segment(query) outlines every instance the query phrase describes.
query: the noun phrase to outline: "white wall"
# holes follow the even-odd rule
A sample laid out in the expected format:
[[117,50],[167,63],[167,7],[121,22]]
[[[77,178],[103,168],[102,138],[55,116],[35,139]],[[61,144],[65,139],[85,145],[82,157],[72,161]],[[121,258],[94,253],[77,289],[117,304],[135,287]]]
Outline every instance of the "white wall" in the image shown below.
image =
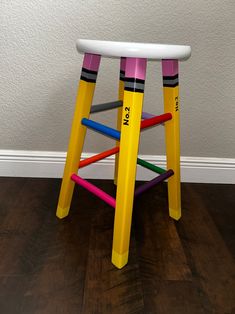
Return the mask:
[[[234,158],[235,154],[235,90],[234,86],[235,74],[234,58],[235,46],[234,32],[235,28],[235,2],[223,0],[184,0],[172,1],[168,0],[148,1],[105,0],[99,1],[63,0],[0,0],[0,74],[1,78],[0,99],[0,149],[23,150],[66,151],[70,125],[82,58],[76,51],[74,41],[78,38],[187,44],[192,46],[192,58],[180,66],[181,99],[182,151],[183,156],[225,157]],[[117,94],[119,64],[117,60],[102,59],[95,98],[96,103],[114,100]],[[144,110],[154,113],[162,113],[161,74],[160,64],[151,62],[148,67]],[[163,145],[164,141],[163,128],[146,131],[142,136],[141,154],[159,155],[164,153]],[[89,132],[85,151],[92,152],[99,151],[112,145],[112,141],[103,138],[99,135]],[[112,124],[115,116],[113,112],[105,118],[100,114],[96,116],[99,121]]]

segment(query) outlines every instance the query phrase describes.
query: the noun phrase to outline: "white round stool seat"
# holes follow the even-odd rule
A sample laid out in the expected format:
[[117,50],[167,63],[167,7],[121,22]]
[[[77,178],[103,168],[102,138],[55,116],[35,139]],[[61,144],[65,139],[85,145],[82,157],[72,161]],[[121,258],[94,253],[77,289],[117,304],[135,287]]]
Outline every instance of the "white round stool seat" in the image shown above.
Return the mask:
[[146,43],[125,42],[107,41],[93,40],[81,39],[77,39],[77,50],[82,53],[91,53],[113,58],[127,57],[151,59],[155,60],[170,59],[186,60],[190,57],[191,53],[191,46],[177,45],[160,44]]

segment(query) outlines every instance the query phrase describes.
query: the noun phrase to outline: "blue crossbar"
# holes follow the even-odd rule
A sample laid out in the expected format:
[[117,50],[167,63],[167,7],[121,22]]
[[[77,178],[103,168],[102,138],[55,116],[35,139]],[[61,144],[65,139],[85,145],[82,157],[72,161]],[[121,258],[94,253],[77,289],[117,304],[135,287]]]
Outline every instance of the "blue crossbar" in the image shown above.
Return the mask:
[[84,125],[92,129],[108,136],[115,139],[120,140],[120,132],[112,128],[111,128],[99,123],[92,120],[91,119],[83,118],[81,122]]

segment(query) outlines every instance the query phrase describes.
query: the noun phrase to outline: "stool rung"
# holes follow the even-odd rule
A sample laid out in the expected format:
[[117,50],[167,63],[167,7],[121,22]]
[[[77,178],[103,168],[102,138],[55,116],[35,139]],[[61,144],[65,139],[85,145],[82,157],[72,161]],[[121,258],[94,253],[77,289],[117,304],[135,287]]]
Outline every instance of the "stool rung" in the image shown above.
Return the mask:
[[138,164],[142,166],[159,174],[167,173],[166,172],[166,170],[152,164],[146,161],[139,158],[138,157],[137,162]]
[[165,122],[171,119],[172,119],[172,114],[170,113],[164,113],[164,114],[157,116],[151,117],[153,118],[146,119],[142,121],[141,122],[141,129],[144,129],[155,125],[158,124]]
[[135,196],[138,196],[149,189],[153,187],[157,184],[165,180],[174,174],[173,170],[171,169],[153,179],[148,182],[145,183],[139,187],[135,190]]
[[[119,152],[119,147],[115,147],[111,149],[95,155],[80,161],[79,166],[79,168],[82,168],[91,164],[98,161],[115,154]],[[137,163],[142,166],[159,174],[165,173],[166,171],[166,170],[152,164],[139,158],[137,158]]]
[[[95,155],[80,161],[79,166],[79,168],[82,168],[89,165],[93,163],[101,160],[117,153],[118,153],[120,148],[119,147],[115,147],[111,149]],[[159,174],[162,174],[166,172],[166,170],[150,163],[139,158],[137,158],[137,164],[141,165],[142,166]]]
[[100,123],[94,121],[90,119],[84,118],[83,118],[81,122],[84,125],[96,131],[108,136],[117,140],[120,140],[120,132],[112,128],[106,126]]
[[91,107],[90,113],[96,113],[108,110],[114,109],[120,107],[124,106],[122,101],[114,101],[116,102],[111,102],[95,105]]
[[119,151],[119,147],[115,147],[111,149],[95,155],[85,159],[85,160],[80,161],[79,165],[79,169],[80,168],[84,167],[90,164],[103,159],[114,154],[118,153]]
[[[84,125],[96,131],[108,136],[117,140],[120,140],[120,131],[117,131],[117,130],[92,120],[91,119],[83,118],[81,122]],[[173,118],[172,117],[171,113],[166,113],[161,115],[141,121],[141,125],[140,128],[143,129],[156,125],[169,120]]]
[[[90,112],[91,114],[113,109],[118,108],[123,106],[123,101],[119,100],[117,101],[111,102],[95,105],[92,106]],[[145,112],[142,112],[142,119],[147,119],[155,117],[156,115]]]
[[79,185],[83,187],[93,194],[95,195],[114,208],[115,208],[116,204],[116,200],[111,196],[105,192],[94,185],[75,174],[72,174],[71,179],[73,181]]

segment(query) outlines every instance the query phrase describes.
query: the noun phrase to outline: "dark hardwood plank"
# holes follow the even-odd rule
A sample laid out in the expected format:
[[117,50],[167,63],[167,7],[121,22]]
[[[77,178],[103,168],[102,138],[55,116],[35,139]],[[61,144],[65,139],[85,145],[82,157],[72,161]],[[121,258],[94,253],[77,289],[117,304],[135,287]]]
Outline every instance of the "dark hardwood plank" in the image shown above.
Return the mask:
[[155,276],[155,279],[174,280],[191,280],[191,272],[188,266],[185,254],[173,220],[169,218],[166,198],[167,194],[166,185],[161,185],[154,190],[156,191],[150,191],[140,198],[136,200],[133,219],[135,223],[136,237],[138,244],[138,253],[143,270],[145,275],[150,277]]
[[1,212],[0,227],[4,220],[5,216],[9,214],[9,208],[14,208],[18,197],[21,193],[21,191],[26,183],[27,179],[17,178],[11,179],[13,178],[4,177],[0,178],[0,214]]
[[3,243],[0,247],[0,255],[4,256],[4,260],[1,264],[1,270],[0,277],[5,283],[5,287],[10,287],[13,281],[19,281],[25,283],[21,285],[17,285],[13,296],[10,289],[4,289],[4,285],[0,292],[0,313],[78,313],[81,309],[83,297],[84,280],[86,265],[86,261],[88,250],[91,211],[88,200],[85,207],[80,213],[76,209],[78,204],[75,198],[69,218],[60,221],[55,217],[55,213],[59,188],[59,180],[38,180],[28,179],[21,194],[17,199],[17,205],[8,208],[8,216],[4,219],[3,230],[9,230],[0,239]]
[[[32,242],[35,236],[44,224],[45,214],[47,215],[46,209],[45,192],[49,195],[51,191],[50,185],[41,180],[37,181],[32,179],[27,179],[25,183],[22,184],[24,188],[21,188],[20,180],[18,178],[18,188],[21,193],[16,193],[16,197],[14,197],[15,193],[9,192],[8,202],[4,210],[7,213],[1,223],[0,253],[4,255],[4,263],[1,263],[0,268],[0,275],[23,275],[29,271],[30,260],[24,257],[25,248],[28,242]],[[34,258],[34,252],[30,255]],[[35,249],[39,249],[37,245]]]
[[210,309],[206,296],[198,287],[194,282],[192,273],[174,222],[168,215],[167,198],[167,190],[165,184],[155,187],[155,191],[150,191],[141,198],[139,198],[134,217],[136,233],[141,278],[143,283],[144,299],[146,312],[163,314],[174,313],[176,314],[181,313],[208,313],[207,310]]
[[147,279],[143,279],[144,295],[145,309],[145,313],[152,314],[164,313],[165,314],[171,313],[176,314],[197,314],[201,313],[205,314],[210,313],[214,313],[210,304],[205,296],[204,292],[196,286],[196,284],[192,281],[167,280]]
[[0,313],[3,314],[17,314],[22,313],[21,309],[22,301],[25,296],[25,288],[28,282],[28,278],[25,274],[25,276],[21,275],[17,276],[18,275],[13,275],[11,276],[0,276]]
[[217,228],[234,258],[235,258],[235,185],[229,184],[194,184],[193,189],[200,197],[203,201],[207,212],[208,212],[215,223]]
[[213,312],[218,313],[232,313],[235,309],[235,265],[232,256],[216,226],[213,220],[205,207],[204,198],[195,190],[193,185],[188,184],[183,186],[183,193],[186,197],[183,198],[184,217],[177,224],[177,228],[181,239],[187,252],[192,269],[194,269],[195,275],[199,281],[203,290],[206,294],[213,307]]
[[[110,313],[117,314],[121,313],[126,314],[133,313],[144,313],[143,293],[142,288],[137,260],[136,253],[135,240],[133,236],[131,239],[130,256],[128,265],[121,270],[116,269],[111,263],[112,239],[114,215],[114,210],[97,199],[97,210],[93,217],[92,227],[91,225],[90,243],[87,267],[86,275],[84,299],[83,309],[82,313],[86,314],[93,313],[106,314]],[[102,183],[102,187],[107,191],[109,188]],[[109,194],[113,194],[113,191],[109,190]]]
[[[162,184],[147,192],[136,200],[134,209],[129,264],[121,270],[117,270],[111,263],[111,254],[114,211],[108,206],[81,188],[76,187],[70,214],[65,220],[58,220],[55,215],[61,180],[47,179],[13,178],[0,178],[0,313],[6,314],[59,313],[141,313],[186,314],[209,313],[222,314],[235,313],[235,265],[233,257],[235,250],[235,234],[234,230],[235,214],[235,185],[182,184],[183,216],[178,223],[168,217],[166,184]],[[110,181],[98,180],[94,182],[109,193],[115,196],[115,188]]]

